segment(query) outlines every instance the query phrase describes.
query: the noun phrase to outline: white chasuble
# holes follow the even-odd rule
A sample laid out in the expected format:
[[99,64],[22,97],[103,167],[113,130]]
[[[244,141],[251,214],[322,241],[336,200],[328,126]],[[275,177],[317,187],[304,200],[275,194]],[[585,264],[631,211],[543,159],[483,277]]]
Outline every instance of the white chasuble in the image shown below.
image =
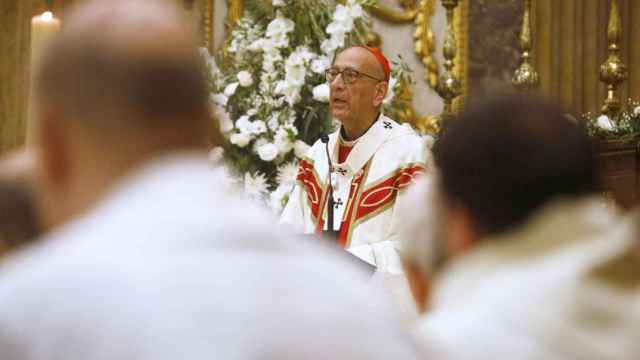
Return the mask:
[[407,187],[415,182],[416,177],[424,173],[432,167],[430,153],[423,139],[407,125],[401,125],[382,114],[368,131],[359,138],[343,164],[338,162],[340,129],[330,135],[328,143],[330,157],[333,168],[330,176],[326,145],[319,140],[311,147],[305,159],[300,160],[297,183],[281,216],[281,223],[290,225],[299,233],[320,233],[327,228],[328,183],[330,178],[333,185],[334,211],[334,230],[339,231],[338,243],[356,256],[376,266],[380,272],[402,273],[396,249],[404,222],[402,214],[398,213],[396,205],[407,200]]

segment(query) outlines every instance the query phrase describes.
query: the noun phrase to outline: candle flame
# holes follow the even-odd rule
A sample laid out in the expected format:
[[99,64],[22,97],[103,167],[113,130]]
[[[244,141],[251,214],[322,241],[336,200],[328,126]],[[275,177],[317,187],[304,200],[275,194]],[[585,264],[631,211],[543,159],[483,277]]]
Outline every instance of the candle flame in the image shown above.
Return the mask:
[[41,19],[45,21],[49,21],[53,20],[53,16],[52,12],[48,11],[46,11],[41,15]]

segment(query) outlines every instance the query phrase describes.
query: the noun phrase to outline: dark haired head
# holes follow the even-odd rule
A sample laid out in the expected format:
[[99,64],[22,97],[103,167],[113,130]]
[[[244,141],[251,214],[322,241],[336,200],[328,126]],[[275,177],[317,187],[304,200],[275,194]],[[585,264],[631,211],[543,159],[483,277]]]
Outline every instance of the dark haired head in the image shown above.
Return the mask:
[[434,150],[436,159],[441,171],[443,192],[448,200],[468,210],[478,231],[486,235],[505,231],[520,223],[549,200],[558,197],[573,197],[587,194],[595,190],[597,177],[589,139],[583,129],[569,120],[558,107],[541,100],[521,97],[504,97],[471,107],[458,118],[451,121],[445,129]]

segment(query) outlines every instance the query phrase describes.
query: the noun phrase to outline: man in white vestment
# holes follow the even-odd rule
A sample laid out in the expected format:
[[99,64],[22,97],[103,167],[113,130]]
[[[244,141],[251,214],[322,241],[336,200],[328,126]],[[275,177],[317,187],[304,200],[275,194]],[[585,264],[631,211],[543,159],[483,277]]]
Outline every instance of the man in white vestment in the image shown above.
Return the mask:
[[184,25],[181,12],[165,2],[137,0],[86,1],[66,18],[65,26],[45,55],[37,72],[35,91],[38,103],[36,155],[38,199],[57,211],[47,215],[49,232],[38,244],[12,256],[0,268],[0,360],[307,359],[416,359],[413,346],[392,315],[391,306],[374,297],[364,274],[338,258],[332,250],[303,242],[284,239],[272,231],[272,219],[222,186],[225,174],[220,170],[212,170],[206,159],[209,120],[205,82],[192,31]]
[[[390,73],[390,64],[379,49],[362,46],[355,46],[340,52],[326,74],[330,87],[330,107],[333,117],[341,122],[340,129],[329,135],[326,143],[319,139],[309,151],[306,158],[300,161],[298,181],[281,216],[281,223],[291,225],[296,231],[308,234],[328,232],[336,234],[338,244],[384,273],[401,274],[402,270],[396,248],[398,244],[400,231],[404,225],[403,216],[397,210],[398,204],[407,201],[406,191],[416,178],[431,168],[429,151],[424,141],[407,125],[403,126],[381,113],[381,106],[386,95]],[[333,222],[333,228],[329,228],[329,222]]]
[[[640,330],[640,256],[630,257],[638,238],[631,223],[603,204],[595,191],[596,174],[589,140],[584,132],[566,119],[558,109],[543,102],[508,98],[471,109],[445,130],[434,152],[441,178],[426,191],[423,201],[434,204],[429,213],[431,226],[409,238],[405,247],[410,279],[420,308],[428,311],[418,322],[415,332],[427,350],[439,359],[630,359],[640,357],[640,344],[637,340]],[[430,303],[426,299],[432,275],[435,279]]]

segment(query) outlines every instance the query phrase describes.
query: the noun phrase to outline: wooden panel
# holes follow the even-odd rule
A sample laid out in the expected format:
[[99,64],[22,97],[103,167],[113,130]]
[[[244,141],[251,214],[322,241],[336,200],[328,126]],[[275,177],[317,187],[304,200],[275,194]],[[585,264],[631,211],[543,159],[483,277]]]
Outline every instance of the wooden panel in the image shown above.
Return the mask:
[[582,92],[583,96],[583,103],[582,112],[599,112],[598,100],[599,77],[598,73],[600,60],[597,55],[598,51],[598,45],[600,36],[594,34],[595,28],[597,24],[599,4],[595,1],[585,1],[583,5],[584,7],[584,15],[582,19],[583,25],[582,39],[584,46],[581,56],[584,60],[584,66],[582,70],[583,86]]
[[[620,47],[621,49],[620,53],[621,59],[628,69],[632,67],[630,60],[630,49],[633,44],[630,41],[630,36],[629,38],[631,24],[630,21],[630,1],[628,0],[618,0],[619,2],[622,25],[622,35]],[[620,88],[620,98],[625,104],[629,96],[629,81],[625,81]],[[638,0],[631,0],[636,2]]]
[[[598,13],[596,25],[597,25],[594,30],[597,33],[593,35],[597,38],[597,54],[596,58],[599,66],[601,64],[606,60],[607,56],[606,50],[607,44],[606,37],[610,8],[608,0],[598,1]],[[600,82],[597,85],[597,94],[598,92],[597,104],[593,104],[596,108],[599,111],[606,96],[606,85]]]
[[575,28],[573,36],[574,37],[575,51],[573,58],[573,72],[574,76],[572,90],[572,96],[573,106],[569,109],[577,116],[585,112],[584,105],[585,96],[583,92],[585,88],[584,83],[585,55],[585,43],[583,39],[583,35],[585,28],[583,20],[584,16],[584,1],[578,1],[574,3],[574,15],[572,18],[574,22]]
[[30,21],[33,7],[32,1],[0,1],[0,80],[0,130],[0,152],[22,145],[25,140],[29,76],[28,69],[30,38]]
[[624,175],[635,170],[635,148],[630,150],[602,153],[598,155],[599,167],[607,176],[619,176]]
[[536,67],[539,73],[541,89],[544,94],[551,94],[552,78],[552,46],[551,48],[552,30],[552,0],[534,0],[535,15],[533,16],[534,32],[534,43],[536,50],[534,53]]
[[[607,45],[606,36],[610,10],[611,0],[534,0],[534,15],[533,19],[535,52],[534,53],[535,63],[540,75],[542,93],[562,103],[566,110],[578,116],[587,112],[599,112],[606,95],[606,86],[599,79],[600,65],[607,59]],[[640,101],[640,47],[631,40],[640,38],[640,0],[618,0],[623,29],[621,43],[621,57],[629,71],[629,79],[621,86],[620,97],[624,101],[629,97]]]
[[625,143],[613,142],[600,142],[594,147],[601,181],[602,190],[613,195],[613,197],[623,208],[630,209],[639,203],[640,185],[638,174],[639,167],[638,158],[638,141]]
[[552,76],[551,87],[551,96],[561,102],[561,97],[562,51],[563,46],[562,42],[563,38],[562,33],[565,27],[561,14],[562,6],[562,2],[553,0],[552,5],[551,44],[552,57],[551,60],[551,72]]
[[[640,44],[636,41],[630,41],[625,45],[629,47],[630,52],[628,65],[629,71],[629,93],[632,98],[640,102]],[[635,21],[630,21],[630,25],[627,31],[629,34],[629,39],[640,39],[640,1],[630,1],[630,18]]]
[[566,111],[573,112],[576,107],[574,101],[574,88],[575,78],[574,74],[576,70],[574,62],[577,49],[575,41],[576,25],[575,0],[567,0],[565,1],[556,1],[560,6],[559,12],[563,26],[561,26],[556,34],[560,39],[561,44],[558,50],[560,55],[559,64],[560,75],[559,78],[559,86],[560,90],[559,94],[563,107]]
[[604,181],[606,189],[611,191],[612,194],[617,203],[625,209],[630,209],[636,206],[638,202],[636,184],[636,173],[630,172],[626,174],[605,177]]

